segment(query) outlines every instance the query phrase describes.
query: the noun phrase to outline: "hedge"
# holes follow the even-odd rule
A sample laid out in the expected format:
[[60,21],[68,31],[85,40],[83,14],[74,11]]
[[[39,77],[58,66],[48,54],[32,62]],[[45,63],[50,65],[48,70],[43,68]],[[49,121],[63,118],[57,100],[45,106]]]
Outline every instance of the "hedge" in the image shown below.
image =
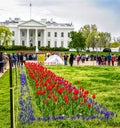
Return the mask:
[[[34,46],[30,47],[22,46],[15,46],[17,45],[13,46],[1,46],[0,44],[0,51],[4,51],[2,50],[7,51],[20,50],[35,50],[36,47]],[[41,51],[69,51],[69,49],[62,47],[53,47],[51,48],[47,46],[45,47],[39,47],[37,48]]]

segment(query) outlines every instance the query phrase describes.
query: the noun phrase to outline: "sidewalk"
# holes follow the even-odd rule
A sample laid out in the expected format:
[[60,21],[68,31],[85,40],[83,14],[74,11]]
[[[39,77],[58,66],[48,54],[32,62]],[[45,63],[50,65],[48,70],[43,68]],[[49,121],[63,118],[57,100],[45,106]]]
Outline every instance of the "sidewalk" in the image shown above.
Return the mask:
[[[77,65],[77,63],[78,62],[74,61],[73,66],[98,66],[98,64],[96,64],[96,61],[85,61],[85,63],[82,63],[81,60],[79,65]],[[0,79],[2,76],[9,68],[9,66],[8,64],[6,68],[8,69],[4,70],[4,73],[1,73],[0,74]],[[36,61],[27,61],[30,62],[38,62]],[[115,62],[115,66],[117,66],[117,62]]]
[[0,73],[0,77],[1,79],[2,75],[8,70],[4,70],[4,73]]
[[1,73],[0,74],[0,79],[2,76],[9,68],[9,63],[6,67],[6,69],[4,69],[4,73]]

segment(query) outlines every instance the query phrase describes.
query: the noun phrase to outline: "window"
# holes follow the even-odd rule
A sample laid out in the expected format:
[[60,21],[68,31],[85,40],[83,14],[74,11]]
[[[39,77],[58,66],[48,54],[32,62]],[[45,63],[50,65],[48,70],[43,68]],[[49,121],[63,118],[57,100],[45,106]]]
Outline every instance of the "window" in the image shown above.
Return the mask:
[[22,32],[22,36],[25,36],[25,32],[23,30]]
[[15,32],[13,31],[12,30],[12,35],[15,36]]
[[64,45],[64,42],[62,40],[61,42],[61,47],[65,46]]
[[38,32],[38,37],[40,37],[41,36],[41,32]]
[[68,33],[68,37],[70,37],[70,33]]
[[54,47],[57,47],[57,41],[54,42]]
[[50,31],[49,33],[48,31],[48,37],[52,36],[51,35]]
[[30,31],[30,35],[32,38],[33,34],[33,31]]
[[22,42],[22,46],[25,46],[25,41],[23,40]]
[[57,37],[57,32],[55,32],[54,35],[54,37]]
[[48,47],[50,47],[50,41],[48,41]]
[[38,41],[38,46],[41,46],[41,41]]
[[61,33],[61,37],[64,37],[64,33],[62,31]]

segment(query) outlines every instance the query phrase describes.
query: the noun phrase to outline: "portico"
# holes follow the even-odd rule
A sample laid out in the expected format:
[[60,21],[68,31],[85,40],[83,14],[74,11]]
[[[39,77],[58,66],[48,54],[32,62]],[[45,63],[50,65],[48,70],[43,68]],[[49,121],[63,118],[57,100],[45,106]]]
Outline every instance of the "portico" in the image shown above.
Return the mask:
[[18,44],[24,46],[30,47],[31,46],[36,46],[36,50],[38,51],[38,46],[45,46],[46,36],[45,37],[46,33],[46,26],[42,24],[38,23],[35,23],[37,22],[33,20],[27,23],[21,24],[18,26],[18,38],[19,36],[18,40]]

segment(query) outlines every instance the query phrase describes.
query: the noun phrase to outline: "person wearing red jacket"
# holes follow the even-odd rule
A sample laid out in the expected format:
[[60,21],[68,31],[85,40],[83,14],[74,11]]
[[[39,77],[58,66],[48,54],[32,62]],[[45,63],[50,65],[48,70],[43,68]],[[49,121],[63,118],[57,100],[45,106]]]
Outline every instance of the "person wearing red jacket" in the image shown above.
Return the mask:
[[115,58],[114,54],[113,53],[111,58],[112,64],[112,66],[114,66]]

